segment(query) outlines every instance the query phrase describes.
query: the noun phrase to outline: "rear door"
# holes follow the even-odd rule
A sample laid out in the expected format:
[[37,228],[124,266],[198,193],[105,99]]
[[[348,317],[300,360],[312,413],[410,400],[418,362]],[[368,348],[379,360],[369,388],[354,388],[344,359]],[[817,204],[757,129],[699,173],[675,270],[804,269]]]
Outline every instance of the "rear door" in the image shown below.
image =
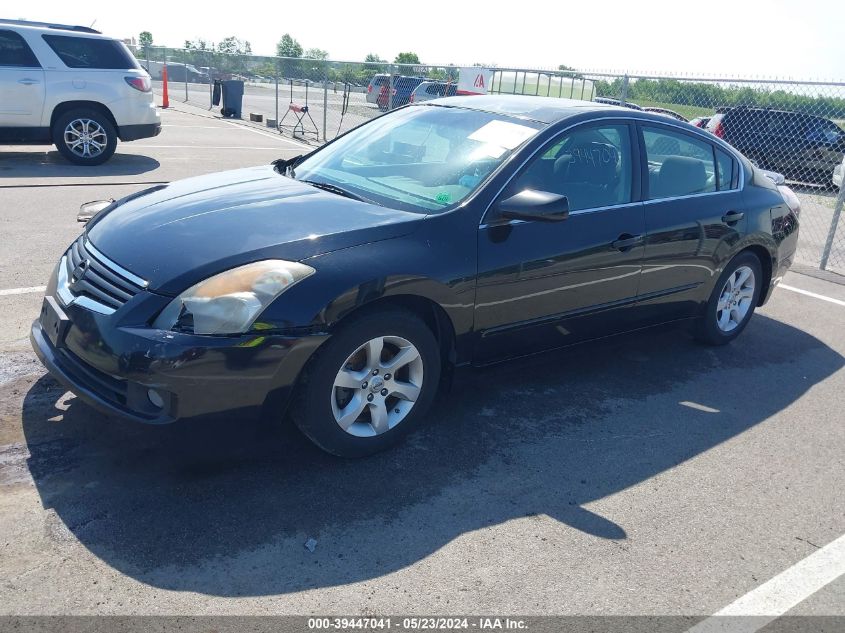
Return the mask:
[[502,200],[527,188],[566,195],[571,206],[568,219],[557,222],[505,220],[497,216],[494,203],[478,231],[478,277],[475,320],[476,329],[480,334],[474,358],[478,364],[558,347],[626,328],[627,309],[635,302],[643,252],[644,212],[639,198],[638,159],[632,128],[625,122],[604,122],[579,126],[547,144],[511,182],[499,196]]
[[32,138],[36,135],[41,124],[45,95],[44,71],[34,53],[20,34],[10,30],[0,30],[0,96],[0,128],[17,128],[13,130],[0,130],[0,138],[7,138],[11,140],[25,140],[17,137],[23,135],[27,138]]
[[643,183],[646,233],[642,275],[639,287],[637,318],[645,324],[693,316],[718,275],[720,265],[733,250],[737,242],[745,232],[742,194],[739,188],[739,165],[728,152],[692,133],[687,133],[677,127],[651,123],[640,125],[640,141],[645,158]]

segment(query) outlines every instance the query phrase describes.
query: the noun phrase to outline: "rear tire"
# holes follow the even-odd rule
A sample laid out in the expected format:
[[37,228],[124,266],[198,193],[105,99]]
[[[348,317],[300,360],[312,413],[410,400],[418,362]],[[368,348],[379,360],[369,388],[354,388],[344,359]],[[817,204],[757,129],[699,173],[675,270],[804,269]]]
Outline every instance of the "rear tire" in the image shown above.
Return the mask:
[[69,111],[59,116],[54,123],[51,133],[53,142],[62,156],[69,161],[77,165],[90,166],[100,165],[108,160],[115,153],[117,142],[117,132],[109,117],[99,110],[82,108]]
[[334,455],[350,458],[371,455],[394,445],[421,425],[435,397],[440,379],[441,363],[438,343],[430,329],[413,313],[399,309],[390,309],[357,317],[341,327],[316,354],[305,370],[299,382],[292,406],[291,417],[300,430],[320,448]]
[[750,252],[743,252],[730,261],[717,281],[705,308],[704,316],[696,322],[695,337],[702,343],[715,346],[725,345],[733,340],[744,330],[751,318],[758,303],[763,282],[761,263],[756,255]]

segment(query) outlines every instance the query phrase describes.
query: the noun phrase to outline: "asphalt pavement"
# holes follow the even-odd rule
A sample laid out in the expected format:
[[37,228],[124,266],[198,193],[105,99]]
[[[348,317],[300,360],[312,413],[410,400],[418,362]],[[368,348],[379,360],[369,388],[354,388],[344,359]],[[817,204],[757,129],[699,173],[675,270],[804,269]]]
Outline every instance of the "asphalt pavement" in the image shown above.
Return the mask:
[[[372,458],[350,462],[326,456],[281,421],[225,416],[158,428],[103,417],[65,392],[40,367],[25,338],[41,304],[43,286],[60,254],[82,229],[74,218],[81,202],[124,195],[160,182],[290,157],[303,149],[287,139],[182,106],[164,113],[161,136],[119,146],[114,160],[96,170],[72,167],[46,148],[0,147],[0,614],[591,614],[710,615],[760,590],[819,551],[831,553],[845,526],[845,285],[791,273],[737,341],[723,348],[702,348],[682,330],[648,331],[459,375],[452,391],[438,402],[429,424],[400,447]],[[795,582],[786,614],[845,615],[845,578],[835,577],[822,588]]]

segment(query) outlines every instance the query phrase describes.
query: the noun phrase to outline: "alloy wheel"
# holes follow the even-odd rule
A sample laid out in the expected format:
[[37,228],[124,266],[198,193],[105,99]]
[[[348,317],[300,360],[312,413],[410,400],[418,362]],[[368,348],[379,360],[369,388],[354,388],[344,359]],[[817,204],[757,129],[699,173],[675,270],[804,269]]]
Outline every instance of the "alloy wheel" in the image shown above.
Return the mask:
[[400,423],[410,413],[419,397],[423,383],[423,362],[419,351],[410,341],[398,336],[375,337],[357,348],[342,365],[335,378],[331,393],[331,406],[336,422],[345,432],[358,437],[371,437],[385,433]]
[[722,332],[730,332],[740,325],[746,317],[751,309],[755,290],[755,276],[753,270],[747,266],[740,266],[727,279],[721,291],[716,308],[717,325]]
[[97,121],[86,118],[79,118],[69,122],[64,131],[64,141],[69,150],[77,156],[84,158],[92,158],[98,156],[105,150],[108,143],[108,138],[105,130]]

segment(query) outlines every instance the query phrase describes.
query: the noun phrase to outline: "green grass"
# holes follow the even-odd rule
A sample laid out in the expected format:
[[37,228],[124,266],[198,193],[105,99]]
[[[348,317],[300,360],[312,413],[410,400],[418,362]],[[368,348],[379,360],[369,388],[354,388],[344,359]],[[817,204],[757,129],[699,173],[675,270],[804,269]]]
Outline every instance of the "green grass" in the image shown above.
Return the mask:
[[[499,76],[495,77],[492,87],[493,92],[505,94],[517,94],[546,96],[578,99],[582,99],[582,80],[571,80],[567,78],[552,77],[550,87],[548,76],[541,77],[538,83],[537,77],[529,75],[523,85],[522,76],[518,77],[515,86],[513,77],[504,77],[501,81]],[[584,81],[583,99],[590,99],[592,88],[592,82],[588,80]]]
[[674,111],[690,120],[697,117],[704,116],[709,116],[714,113],[714,109],[701,107],[649,101],[639,100],[634,99],[633,102],[642,107],[658,107],[668,109]]

